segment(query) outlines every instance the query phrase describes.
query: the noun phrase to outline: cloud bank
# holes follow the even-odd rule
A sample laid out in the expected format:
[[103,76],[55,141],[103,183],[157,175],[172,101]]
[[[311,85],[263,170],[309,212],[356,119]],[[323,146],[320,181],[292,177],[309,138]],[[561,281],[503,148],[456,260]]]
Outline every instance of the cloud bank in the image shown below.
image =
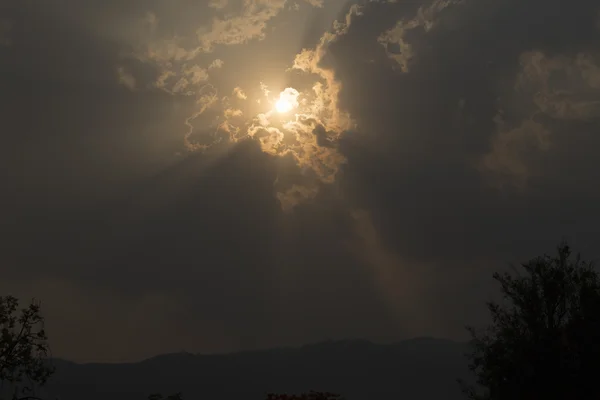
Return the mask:
[[[384,342],[421,335],[463,339],[463,325],[483,323],[483,303],[491,294],[491,271],[549,251],[564,236],[587,258],[597,258],[600,190],[595,150],[600,144],[600,34],[597,2],[584,0],[376,1],[141,1],[92,0],[88,1],[8,2],[0,23],[0,128],[7,134],[0,150],[0,178],[6,187],[0,203],[3,219],[0,258],[5,292],[43,298],[55,341],[54,354],[79,360],[127,360],[180,349],[208,352],[300,344],[327,338],[363,337]],[[139,337],[139,325],[151,332],[132,346],[130,338]],[[93,346],[74,333],[89,332]]]

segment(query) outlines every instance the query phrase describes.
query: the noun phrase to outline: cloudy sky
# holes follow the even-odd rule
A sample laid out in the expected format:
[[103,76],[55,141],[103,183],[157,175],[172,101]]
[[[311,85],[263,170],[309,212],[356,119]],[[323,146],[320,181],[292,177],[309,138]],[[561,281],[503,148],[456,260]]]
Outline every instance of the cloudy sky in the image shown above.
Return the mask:
[[217,352],[302,344],[326,339],[359,338],[388,342],[421,335],[465,339],[463,325],[485,323],[483,302],[493,295],[492,271],[549,251],[564,237],[588,259],[600,255],[600,246],[600,6],[595,0],[127,0],[0,0],[0,235],[0,292],[42,300],[54,355],[80,361],[127,361],[172,351]]

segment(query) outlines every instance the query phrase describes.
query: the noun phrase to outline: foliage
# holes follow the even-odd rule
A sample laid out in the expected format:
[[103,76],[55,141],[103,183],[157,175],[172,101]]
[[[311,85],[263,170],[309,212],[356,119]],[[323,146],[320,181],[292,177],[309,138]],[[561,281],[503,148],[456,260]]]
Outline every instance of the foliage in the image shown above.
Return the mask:
[[49,348],[47,342],[47,337],[44,327],[44,319],[40,313],[40,304],[34,301],[25,308],[18,311],[19,303],[15,297],[9,296],[0,297],[0,381],[4,390],[6,383],[12,392],[12,399],[34,399],[33,391],[37,386],[43,386],[55,369],[48,364]]
[[592,264],[581,260],[580,255],[572,259],[570,247],[565,243],[558,245],[558,253],[556,257],[545,256],[536,258],[522,265],[525,274],[494,273],[494,279],[500,283],[503,300],[502,304],[490,301],[487,306],[492,318],[492,324],[482,332],[468,326],[471,337],[470,369],[475,375],[478,388],[461,383],[467,396],[472,399],[561,399],[600,398],[600,388],[592,378],[600,372],[600,347],[597,338],[600,338],[600,279]]
[[310,391],[309,393],[305,393],[298,395],[279,394],[271,393],[267,394],[267,400],[344,400],[340,395],[327,392],[322,392]]
[[148,400],[183,400],[183,396],[181,392],[177,392],[177,393],[169,395],[166,397],[159,393],[155,393],[148,396]]

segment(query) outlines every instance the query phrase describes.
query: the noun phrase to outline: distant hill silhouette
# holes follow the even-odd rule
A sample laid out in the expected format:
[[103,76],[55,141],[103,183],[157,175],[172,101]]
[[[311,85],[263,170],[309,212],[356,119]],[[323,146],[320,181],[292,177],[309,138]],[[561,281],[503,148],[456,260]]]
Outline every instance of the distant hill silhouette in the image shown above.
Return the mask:
[[348,400],[370,400],[380,398],[395,398],[405,400],[451,400],[463,398],[456,381],[457,377],[468,378],[465,358],[466,344],[432,338],[419,338],[388,345],[382,345],[360,340],[324,342],[300,347],[215,355],[196,355],[189,353],[179,353],[160,355],[137,363],[117,364],[79,364],[62,360],[55,360],[56,372],[47,386],[47,395],[64,400],[142,400],[152,393],[159,392],[169,394],[182,391],[185,400],[205,399],[216,400],[263,400],[267,392],[298,393],[314,390],[340,393]]

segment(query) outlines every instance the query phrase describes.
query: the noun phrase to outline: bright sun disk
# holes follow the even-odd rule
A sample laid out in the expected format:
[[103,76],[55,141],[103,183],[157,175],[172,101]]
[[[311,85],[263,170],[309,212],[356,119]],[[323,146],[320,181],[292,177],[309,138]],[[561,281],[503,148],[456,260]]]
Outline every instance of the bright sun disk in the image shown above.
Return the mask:
[[294,109],[299,107],[298,98],[300,94],[296,89],[289,87],[283,91],[279,94],[279,98],[275,103],[275,110],[279,113],[286,113]]
[[291,102],[287,100],[282,98],[277,101],[275,105],[275,109],[280,113],[285,113],[290,111],[293,107],[292,103]]

